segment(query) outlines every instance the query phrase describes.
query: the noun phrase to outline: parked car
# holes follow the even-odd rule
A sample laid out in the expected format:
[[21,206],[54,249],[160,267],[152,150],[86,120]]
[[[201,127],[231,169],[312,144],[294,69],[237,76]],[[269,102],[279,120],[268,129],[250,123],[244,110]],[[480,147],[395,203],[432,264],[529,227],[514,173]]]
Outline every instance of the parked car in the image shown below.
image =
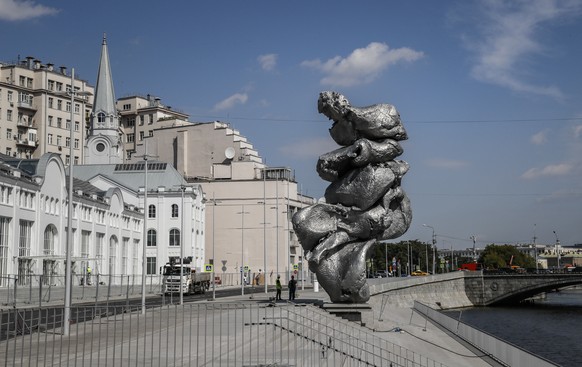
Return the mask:
[[411,273],[412,276],[427,276],[430,274],[426,272],[421,270],[416,270]]

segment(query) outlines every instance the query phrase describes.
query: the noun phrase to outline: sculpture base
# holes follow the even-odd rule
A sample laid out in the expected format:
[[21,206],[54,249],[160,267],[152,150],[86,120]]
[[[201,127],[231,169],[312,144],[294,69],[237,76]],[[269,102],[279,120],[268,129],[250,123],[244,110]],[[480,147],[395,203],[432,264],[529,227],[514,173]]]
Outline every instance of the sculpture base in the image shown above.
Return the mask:
[[371,319],[373,311],[371,306],[367,304],[352,304],[330,303],[325,303],[322,307],[325,311],[349,321],[360,323],[362,326],[366,326],[366,321]]
[[358,303],[365,303],[370,299],[369,287],[366,281],[366,264],[367,254],[376,240],[371,240],[366,242],[354,242],[340,245],[328,253],[328,255],[317,263],[309,260],[309,269],[316,274],[318,282],[326,291],[330,297],[330,300],[335,303],[345,303],[349,304]]

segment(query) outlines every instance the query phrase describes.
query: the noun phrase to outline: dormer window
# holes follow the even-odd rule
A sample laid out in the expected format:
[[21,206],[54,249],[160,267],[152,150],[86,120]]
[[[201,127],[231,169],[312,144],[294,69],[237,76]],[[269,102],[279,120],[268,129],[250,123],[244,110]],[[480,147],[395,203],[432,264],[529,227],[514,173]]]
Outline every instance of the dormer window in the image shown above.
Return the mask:
[[97,114],[97,120],[99,125],[103,125],[105,123],[106,119],[105,113],[101,112]]

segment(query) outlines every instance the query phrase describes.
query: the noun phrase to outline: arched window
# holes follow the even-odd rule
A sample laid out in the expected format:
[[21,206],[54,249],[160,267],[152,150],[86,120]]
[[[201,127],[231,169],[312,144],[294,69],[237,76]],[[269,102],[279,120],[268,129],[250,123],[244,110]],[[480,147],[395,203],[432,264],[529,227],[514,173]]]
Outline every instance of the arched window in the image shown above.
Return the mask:
[[148,206],[148,217],[151,218],[155,218],[156,216],[156,206],[152,204]]
[[104,113],[103,112],[99,112],[97,116],[97,120],[99,124],[104,124],[106,120],[106,117]]
[[169,246],[180,246],[180,231],[177,229],[171,229],[169,235]]
[[118,241],[116,236],[111,236],[110,240],[109,251],[109,274],[111,275],[115,275],[116,269],[117,251],[117,247]]
[[171,217],[173,218],[177,218],[179,214],[178,204],[172,204],[171,209]]
[[157,246],[157,235],[156,230],[152,229],[149,229],[147,232],[147,246],[149,247],[153,247]]
[[55,226],[51,224],[46,227],[46,228],[44,232],[44,243],[43,254],[46,255],[54,255],[54,247],[56,239],[57,234],[57,230]]

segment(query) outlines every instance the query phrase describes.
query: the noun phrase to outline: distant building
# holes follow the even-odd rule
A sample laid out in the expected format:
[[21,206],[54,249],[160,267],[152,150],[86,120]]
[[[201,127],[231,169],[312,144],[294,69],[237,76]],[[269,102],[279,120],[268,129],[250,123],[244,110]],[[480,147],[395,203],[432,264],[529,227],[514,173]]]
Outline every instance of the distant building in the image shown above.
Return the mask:
[[[86,136],[85,122],[92,110],[92,96],[94,89],[85,81],[75,77],[73,87],[71,87],[71,76],[64,65],[57,70],[52,63],[43,64],[32,56],[15,62],[0,62],[0,152],[12,157],[26,159],[39,158],[46,153],[54,153],[59,155],[67,166],[70,162],[68,145],[73,144],[73,159],[76,165],[84,162],[84,144]],[[79,93],[71,106],[71,98],[67,93],[72,89]],[[70,141],[71,108],[74,116],[73,127],[73,142]]]
[[293,274],[300,278],[308,276],[307,263],[303,264],[303,252],[291,224],[291,218],[297,210],[313,203],[314,199],[301,194],[292,170],[286,167],[268,167],[250,142],[236,130],[224,122],[184,123],[155,128],[151,136],[136,145],[136,156],[144,156],[147,141],[147,153],[173,165],[188,182],[201,184],[206,196],[206,258],[208,262],[213,258],[218,273],[238,273],[242,270],[247,277],[266,272],[268,283],[273,284],[278,273],[285,280]]

